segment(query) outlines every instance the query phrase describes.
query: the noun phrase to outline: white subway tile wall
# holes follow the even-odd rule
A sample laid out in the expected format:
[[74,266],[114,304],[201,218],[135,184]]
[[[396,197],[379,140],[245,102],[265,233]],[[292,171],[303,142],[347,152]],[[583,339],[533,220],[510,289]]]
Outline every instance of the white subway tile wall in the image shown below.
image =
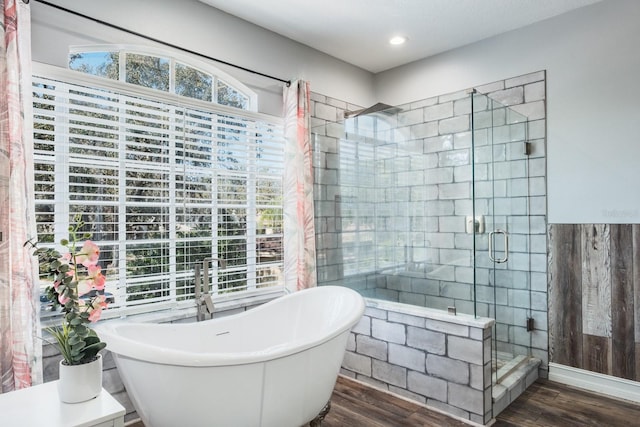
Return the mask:
[[[542,71],[477,87],[477,91],[510,106],[507,110],[480,96],[473,99],[474,148],[472,151],[471,98],[466,90],[401,105],[399,111],[343,121],[344,112],[362,108],[341,103],[318,94],[313,94],[314,111],[322,111],[313,118],[314,163],[316,188],[316,213],[319,284],[346,285],[358,290],[365,296],[444,310],[454,305],[458,312],[496,318],[497,351],[515,354],[530,354],[541,359],[540,375],[547,376],[546,217],[546,112],[545,103],[546,73]],[[383,310],[374,318],[368,308],[369,330],[359,327],[343,368],[345,373],[400,394],[482,423],[487,414],[484,384],[485,354],[483,340],[472,339],[467,328],[456,332],[457,325],[448,325],[441,331],[437,322],[422,319],[417,325],[399,318],[399,313]],[[488,240],[485,233],[476,239],[475,273],[473,235],[466,232],[466,222],[473,210],[472,195],[475,199],[476,215],[483,215],[487,232],[499,224],[510,232],[510,260],[496,269],[488,257]],[[442,367],[460,363],[472,366],[464,373]],[[536,331],[526,332],[526,318],[533,317]],[[333,111],[325,106],[335,107],[338,121],[332,123]],[[473,304],[474,277],[477,303]],[[531,143],[526,155],[524,141]],[[528,116],[526,124],[519,113]]]

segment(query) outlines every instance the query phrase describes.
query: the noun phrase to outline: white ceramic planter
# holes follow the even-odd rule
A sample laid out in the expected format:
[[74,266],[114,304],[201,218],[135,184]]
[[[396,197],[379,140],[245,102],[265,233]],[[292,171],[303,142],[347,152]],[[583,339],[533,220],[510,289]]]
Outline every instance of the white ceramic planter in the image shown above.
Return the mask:
[[92,362],[80,365],[64,365],[60,360],[59,369],[58,391],[60,400],[66,403],[77,403],[86,401],[94,398],[98,396],[102,389],[102,355],[98,355],[98,358]]

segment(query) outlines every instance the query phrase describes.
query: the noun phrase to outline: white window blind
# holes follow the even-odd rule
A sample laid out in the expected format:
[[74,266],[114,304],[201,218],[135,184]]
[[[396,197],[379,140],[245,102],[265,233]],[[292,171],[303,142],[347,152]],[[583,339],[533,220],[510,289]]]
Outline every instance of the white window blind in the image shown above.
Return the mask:
[[134,94],[114,81],[102,89],[95,84],[74,83],[72,78],[47,77],[33,76],[36,210],[39,241],[50,246],[69,236],[67,230],[75,215],[80,214],[101,250],[101,265],[107,279],[106,290],[115,299],[109,308],[128,312],[160,309],[182,304],[193,304],[194,265],[207,257],[224,258],[227,267],[218,269],[210,281],[216,299],[233,298],[282,287],[282,203],[283,137],[281,124],[254,114],[232,113],[230,108],[216,111],[216,106],[178,102],[171,96]]

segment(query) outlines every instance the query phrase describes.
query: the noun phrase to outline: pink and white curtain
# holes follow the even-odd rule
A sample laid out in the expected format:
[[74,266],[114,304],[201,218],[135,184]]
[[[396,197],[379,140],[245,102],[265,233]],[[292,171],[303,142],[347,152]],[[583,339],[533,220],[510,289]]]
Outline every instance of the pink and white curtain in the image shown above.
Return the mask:
[[310,130],[310,91],[308,82],[297,80],[284,89],[285,124],[284,129],[286,141],[285,146],[284,205],[284,272],[285,286],[290,292],[317,286],[314,215],[312,157]]
[[0,45],[0,234],[0,335],[0,393],[28,387],[42,381],[40,330],[37,277],[37,261],[23,245],[27,240],[35,236],[33,149],[31,95],[30,8],[23,0],[0,0],[2,11],[0,18],[0,31],[2,38]]

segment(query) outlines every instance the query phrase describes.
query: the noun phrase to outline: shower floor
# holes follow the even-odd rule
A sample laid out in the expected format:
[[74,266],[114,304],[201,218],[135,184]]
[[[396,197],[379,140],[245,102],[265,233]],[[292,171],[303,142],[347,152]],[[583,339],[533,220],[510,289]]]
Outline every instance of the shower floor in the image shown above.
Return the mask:
[[509,361],[513,359],[513,357],[509,355],[505,354],[501,355],[499,355],[498,358],[493,357],[492,362],[492,373],[494,373],[498,371],[506,365]]
[[523,356],[515,356],[511,353],[503,352],[494,352],[492,362],[492,371],[493,373],[501,371],[506,366],[513,366],[514,363],[517,364],[523,360]]
[[541,361],[532,357],[519,355],[514,357],[508,354],[499,355],[494,363],[495,369],[492,373],[493,379],[492,395],[493,405],[493,418],[501,412],[534,382],[538,379],[538,371]]
[[515,370],[517,370],[528,358],[528,356],[519,355],[515,356],[511,354],[507,353],[498,353],[497,358],[492,359],[492,373],[497,380],[499,382]]

